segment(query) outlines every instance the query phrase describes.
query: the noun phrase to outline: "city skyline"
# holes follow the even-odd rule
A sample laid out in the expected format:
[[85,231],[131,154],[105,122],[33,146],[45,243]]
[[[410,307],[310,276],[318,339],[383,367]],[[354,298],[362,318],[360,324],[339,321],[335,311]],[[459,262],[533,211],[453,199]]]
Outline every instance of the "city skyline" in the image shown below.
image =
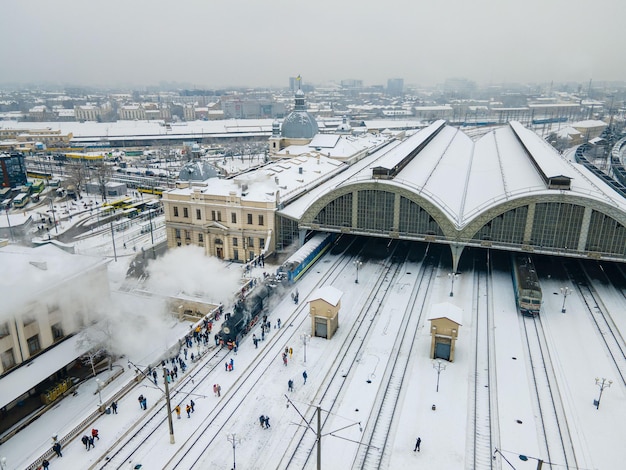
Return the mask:
[[[591,11],[579,8],[583,3],[558,0],[548,3],[532,0],[519,4],[481,0],[470,3],[459,0],[431,3],[391,0],[382,8],[378,2],[349,0],[338,3],[323,0],[307,5],[282,0],[223,2],[204,2],[189,0],[183,6],[160,0],[129,2],[113,0],[103,4],[87,4],[73,0],[23,2],[8,0],[4,5],[0,24],[6,47],[0,48],[0,60],[3,65],[0,84],[50,83],[108,87],[123,86],[150,86],[165,82],[187,83],[197,87],[286,87],[290,76],[302,75],[304,83],[320,85],[344,79],[360,79],[367,85],[386,85],[388,78],[403,77],[405,85],[433,85],[452,77],[463,77],[482,85],[497,83],[620,81],[626,77],[626,64],[618,60],[626,37],[619,15],[603,14],[620,9],[618,0],[600,0]],[[595,11],[603,21],[588,22]]]

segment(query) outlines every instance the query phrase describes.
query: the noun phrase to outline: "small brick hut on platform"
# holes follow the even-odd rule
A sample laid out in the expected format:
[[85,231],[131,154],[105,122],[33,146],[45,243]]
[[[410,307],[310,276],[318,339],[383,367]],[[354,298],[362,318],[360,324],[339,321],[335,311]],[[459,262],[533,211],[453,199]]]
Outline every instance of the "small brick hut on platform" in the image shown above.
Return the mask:
[[433,305],[428,319],[431,323],[431,338],[430,359],[443,359],[452,362],[454,361],[455,345],[462,319],[463,313],[462,309],[450,303],[447,302]]
[[331,339],[338,327],[338,316],[341,304],[342,291],[332,286],[327,285],[320,288],[311,294],[309,303],[312,331],[312,336],[321,337]]

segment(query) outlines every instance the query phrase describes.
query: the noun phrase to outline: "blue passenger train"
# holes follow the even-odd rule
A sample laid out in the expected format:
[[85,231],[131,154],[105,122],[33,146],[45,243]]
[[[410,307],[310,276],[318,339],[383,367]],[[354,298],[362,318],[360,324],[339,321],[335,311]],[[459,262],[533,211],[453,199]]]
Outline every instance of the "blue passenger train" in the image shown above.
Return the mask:
[[311,265],[315,263],[330,247],[335,239],[336,235],[332,233],[317,233],[281,265],[277,273],[279,277],[286,277],[289,283],[293,283],[297,281]]

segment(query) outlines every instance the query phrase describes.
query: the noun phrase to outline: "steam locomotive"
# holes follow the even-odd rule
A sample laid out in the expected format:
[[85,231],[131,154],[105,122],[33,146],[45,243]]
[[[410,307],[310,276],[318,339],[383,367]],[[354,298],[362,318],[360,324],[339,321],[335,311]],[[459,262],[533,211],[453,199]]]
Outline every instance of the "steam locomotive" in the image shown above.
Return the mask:
[[225,314],[225,318],[220,331],[218,334],[221,344],[231,344],[242,337],[256,322],[260,314],[268,308],[273,287],[263,284],[257,288],[245,298],[237,301],[233,308],[233,312]]

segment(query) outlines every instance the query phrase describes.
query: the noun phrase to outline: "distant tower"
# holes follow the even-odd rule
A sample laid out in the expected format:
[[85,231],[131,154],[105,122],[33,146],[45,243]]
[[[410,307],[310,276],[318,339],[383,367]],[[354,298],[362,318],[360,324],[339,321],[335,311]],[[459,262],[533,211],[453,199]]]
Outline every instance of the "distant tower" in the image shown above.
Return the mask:
[[394,78],[388,79],[387,86],[387,94],[391,96],[402,96],[403,94],[404,80],[401,78]]
[[272,125],[272,134],[269,140],[270,153],[274,154],[274,153],[278,152],[281,148],[281,144],[280,125],[279,121],[275,120]]

